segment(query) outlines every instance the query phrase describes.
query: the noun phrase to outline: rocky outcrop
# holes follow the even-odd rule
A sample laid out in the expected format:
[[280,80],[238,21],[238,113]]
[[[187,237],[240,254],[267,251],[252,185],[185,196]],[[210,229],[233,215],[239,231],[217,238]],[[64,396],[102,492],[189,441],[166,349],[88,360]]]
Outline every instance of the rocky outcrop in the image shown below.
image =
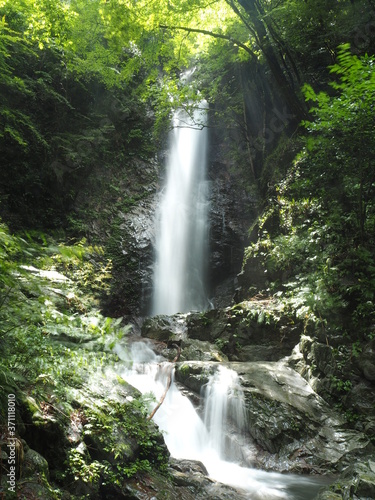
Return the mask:
[[208,341],[216,344],[233,361],[255,361],[260,360],[273,361],[278,360],[289,354],[298,340],[302,326],[290,318],[285,317],[281,318],[272,308],[269,302],[263,303],[259,301],[239,304],[233,307],[222,310],[214,310],[199,314],[193,313],[187,316],[187,332],[189,337]]
[[[306,473],[339,470],[350,463],[354,456],[371,449],[370,440],[362,433],[347,429],[345,419],[325,402],[296,371],[289,367],[285,361],[269,362],[228,363],[224,365],[237,372],[240,377],[246,403],[247,425],[248,432],[262,450],[258,452],[255,461],[260,467],[273,470]],[[211,375],[217,368],[217,363],[185,362],[176,366],[176,380],[180,383],[199,394]]]
[[146,318],[142,325],[141,331],[143,337],[164,342],[179,342],[184,338],[186,338],[186,314],[177,314],[172,316],[162,315]]
[[282,315],[275,304],[270,300],[244,302],[235,306],[219,310],[214,309],[204,312],[170,316],[158,316],[146,319],[142,327],[142,336],[164,342],[170,342],[177,341],[182,342],[182,349],[187,345],[187,339],[208,342],[219,350],[232,361],[256,361],[260,360],[271,361],[279,360],[290,354],[300,337],[303,327],[302,323],[295,320],[295,318]]
[[[303,335],[290,360],[290,364],[306,379],[314,390],[327,399],[338,402],[349,421],[355,424],[355,428],[362,431],[369,437],[374,436],[375,426],[375,394],[374,383],[370,379],[371,367],[375,361],[373,348],[374,342],[370,341],[361,352],[353,355],[352,351],[352,345],[346,346],[342,343],[342,339],[329,338],[331,345],[328,344],[328,339]],[[343,356],[343,352],[351,353]]]
[[255,200],[251,201],[243,188],[231,176],[225,163],[213,162],[210,167],[209,175],[211,179],[209,224],[210,230],[209,278],[214,307],[224,307],[231,304],[237,286],[236,277],[241,268],[244,248],[247,242],[247,229],[251,221],[255,217],[254,212]]
[[178,492],[181,487],[192,492],[191,500],[199,499],[204,500],[209,499],[216,499],[239,500],[248,498],[246,494],[229,486],[217,482],[209,478],[207,470],[201,462],[186,460],[181,460],[171,459],[170,471],[173,483],[179,487]]
[[248,497],[240,491],[220,483],[209,478],[207,471],[202,463],[197,461],[171,459],[168,469],[168,477],[150,473],[138,475],[136,479],[133,479],[127,482],[123,489],[123,496],[117,496],[114,498],[119,498],[135,500],[157,499],[164,500],[174,500],[177,498],[183,500],[244,500]]
[[131,316],[145,315],[149,311],[152,291],[155,227],[154,219],[157,203],[155,195],[142,201],[128,213],[119,212],[118,239],[118,247],[117,251],[120,255],[121,265],[117,265],[116,274],[113,278],[116,284],[116,295],[117,309],[122,311]]
[[316,498],[316,500],[336,500],[351,499],[370,500],[375,498],[375,454],[370,457],[356,462],[348,467],[346,469],[330,486],[323,489]]

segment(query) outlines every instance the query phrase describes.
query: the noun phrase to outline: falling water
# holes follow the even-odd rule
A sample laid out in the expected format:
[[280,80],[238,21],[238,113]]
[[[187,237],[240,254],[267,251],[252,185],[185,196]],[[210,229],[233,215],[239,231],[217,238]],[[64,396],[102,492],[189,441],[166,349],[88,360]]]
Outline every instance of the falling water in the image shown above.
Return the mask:
[[225,429],[235,428],[237,434],[244,432],[246,421],[244,395],[236,372],[223,366],[219,366],[217,371],[211,376],[208,383],[204,389],[204,398],[205,402],[204,415],[204,423],[208,432],[207,447],[215,451],[219,457],[243,458],[239,452],[238,445]]
[[[316,487],[314,482],[297,476],[260,471],[249,467],[255,457],[255,447],[246,432],[246,413],[243,393],[237,373],[225,366],[219,366],[204,388],[204,409],[199,415],[189,399],[180,392],[173,379],[173,365],[154,353],[145,342],[134,342],[127,357],[120,349],[117,354],[129,364],[122,376],[142,393],[153,393],[155,402],[150,408],[150,413],[163,396],[163,402],[154,415],[153,419],[163,433],[166,444],[173,458],[201,461],[212,478],[241,490],[241,495],[252,500],[301,499],[306,500],[313,497]],[[207,132],[204,126],[206,118],[206,103],[201,103],[201,110],[197,110],[191,118],[181,109],[174,116],[166,175],[166,183],[161,194],[161,202],[156,218],[156,257],[154,269],[154,287],[152,313],[155,315],[206,309],[209,304],[205,289],[205,260],[207,253],[208,213],[208,184],[205,179],[207,138]],[[301,484],[303,491],[301,495],[293,493]],[[169,390],[165,391],[171,376],[172,380]]]
[[208,206],[207,183],[205,179],[206,168],[207,131],[204,126],[206,122],[206,103],[202,102],[191,118],[185,111],[180,110],[175,114],[173,122],[174,127],[170,137],[169,159],[167,165],[167,176],[157,217],[156,244],[156,258],[154,274],[153,314],[170,314],[206,309],[207,299],[205,288],[205,261],[207,253],[207,234],[208,230],[207,215]]
[[[252,500],[274,500],[281,499],[306,500],[314,498],[320,485],[316,480],[293,475],[287,475],[271,472],[266,472],[246,466],[255,452],[255,447],[248,437],[243,435],[243,441],[237,439],[243,432],[246,425],[246,417],[243,392],[236,372],[220,365],[205,387],[203,418],[200,417],[188,398],[183,395],[173,381],[164,401],[154,416],[154,420],[164,434],[166,444],[173,458],[199,460],[204,464],[210,476],[218,481],[238,488],[244,496]],[[171,372],[173,365],[154,353],[144,342],[134,342],[127,357],[117,350],[118,355],[132,366],[122,374],[124,379],[143,393],[153,393],[157,402],[165,392],[167,380]]]

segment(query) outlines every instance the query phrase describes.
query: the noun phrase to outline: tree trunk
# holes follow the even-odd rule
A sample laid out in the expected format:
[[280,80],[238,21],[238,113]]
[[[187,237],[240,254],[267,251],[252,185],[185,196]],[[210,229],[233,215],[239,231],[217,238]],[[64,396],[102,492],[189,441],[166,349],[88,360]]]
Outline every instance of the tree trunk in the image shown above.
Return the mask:
[[[264,13],[263,9],[257,0],[238,0],[238,2],[245,10],[249,16],[252,25],[256,34],[257,41],[262,52],[265,58],[279,90],[284,99],[287,106],[294,116],[294,120],[298,123],[307,116],[306,110],[303,104],[289,83],[280,64],[273,46],[269,41],[267,31],[265,26],[260,18]],[[233,1],[228,2],[233,9]]]

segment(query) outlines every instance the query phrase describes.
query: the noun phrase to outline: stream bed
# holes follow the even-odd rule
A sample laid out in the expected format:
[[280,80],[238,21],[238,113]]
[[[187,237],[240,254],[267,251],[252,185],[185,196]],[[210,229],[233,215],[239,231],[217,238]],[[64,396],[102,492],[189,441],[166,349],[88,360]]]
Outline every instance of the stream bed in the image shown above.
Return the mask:
[[[196,409],[188,397],[182,393],[175,383],[173,374],[174,365],[158,355],[144,342],[133,342],[129,352],[118,350],[118,354],[125,362],[123,378],[142,393],[151,397],[154,401],[150,408],[150,413],[164,395],[164,400],[154,415],[153,419],[163,433],[166,444],[173,458],[198,461],[204,464],[210,478],[238,489],[242,497],[254,500],[268,500],[285,499],[306,500],[313,499],[322,485],[327,484],[327,479],[316,476],[306,476],[263,471],[250,466],[256,451],[255,445],[246,431],[246,416],[244,396],[237,373],[229,368],[220,364],[203,389],[201,408]],[[166,392],[169,377],[172,377],[170,389]]]

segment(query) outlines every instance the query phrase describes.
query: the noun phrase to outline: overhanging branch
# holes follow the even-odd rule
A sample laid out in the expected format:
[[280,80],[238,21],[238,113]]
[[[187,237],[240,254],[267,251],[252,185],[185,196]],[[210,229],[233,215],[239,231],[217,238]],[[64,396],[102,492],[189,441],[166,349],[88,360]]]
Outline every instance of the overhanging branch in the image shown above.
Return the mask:
[[181,26],[173,26],[162,25],[158,26],[162,29],[173,30],[179,30],[194,33],[198,33],[213,37],[214,38],[223,39],[228,41],[242,49],[248,53],[251,57],[256,58],[256,57],[252,50],[247,46],[241,42],[228,35],[221,34],[202,29],[185,27]]

